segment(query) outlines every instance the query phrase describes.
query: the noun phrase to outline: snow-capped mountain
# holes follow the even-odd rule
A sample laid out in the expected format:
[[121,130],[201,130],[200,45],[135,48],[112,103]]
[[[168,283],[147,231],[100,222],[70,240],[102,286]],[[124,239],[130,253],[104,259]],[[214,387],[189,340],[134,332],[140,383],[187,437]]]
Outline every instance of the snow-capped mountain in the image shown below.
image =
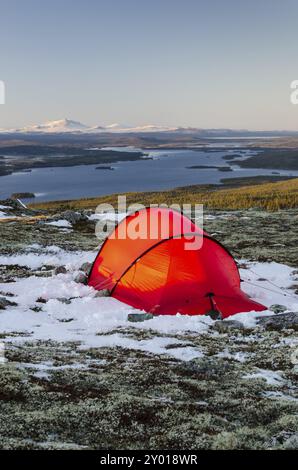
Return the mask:
[[16,129],[16,131],[28,133],[35,132],[56,133],[86,131],[89,127],[77,121],[71,120],[66,118],[60,120],[48,121],[42,124],[35,125],[29,126],[23,127],[25,128]]
[[90,127],[80,122],[65,118],[60,120],[48,121],[42,124],[31,125],[15,129],[0,129],[0,132],[5,133],[46,133],[98,133],[106,132],[113,133],[124,133],[153,132],[172,131],[178,129],[164,126],[147,125],[134,127],[129,125],[114,123],[106,126],[100,125]]
[[0,128],[0,134],[71,134],[90,134],[105,133],[124,134],[133,133],[138,134],[151,133],[166,132],[174,134],[194,135],[203,138],[213,138],[218,137],[225,138],[248,137],[256,136],[260,137],[285,136],[298,136],[298,131],[280,131],[276,130],[268,131],[258,131],[234,129],[208,129],[192,127],[177,127],[161,126],[150,124],[139,126],[126,125],[126,124],[113,123],[109,125],[101,125],[89,126],[80,122],[65,118],[65,119],[49,121],[42,124],[30,125],[22,128],[8,129]]
[[131,126],[123,124],[114,123],[112,124],[104,127],[105,132],[117,132],[121,133],[132,132],[138,133],[136,132],[155,132],[170,131],[174,131],[178,129],[177,127],[158,126],[149,124],[148,125],[140,126]]

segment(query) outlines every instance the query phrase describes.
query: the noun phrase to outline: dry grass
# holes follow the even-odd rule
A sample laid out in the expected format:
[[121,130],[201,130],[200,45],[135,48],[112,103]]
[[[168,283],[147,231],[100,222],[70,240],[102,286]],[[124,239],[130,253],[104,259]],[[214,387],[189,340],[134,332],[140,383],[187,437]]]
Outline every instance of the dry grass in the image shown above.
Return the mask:
[[14,222],[20,222],[28,224],[34,224],[40,221],[41,220],[46,220],[50,217],[49,216],[43,215],[38,215],[36,216],[17,216],[7,217],[3,219],[0,219],[0,224],[2,224]]
[[[259,208],[271,211],[294,208],[298,206],[298,178],[289,180],[271,183],[253,185],[236,188],[225,188],[221,189],[213,186],[192,186],[157,192],[151,192],[127,193],[127,204],[140,203],[145,205],[154,204],[181,204],[185,203],[194,204],[204,204],[205,208],[225,210],[231,210],[255,208]],[[97,205],[102,203],[117,204],[117,194],[112,195],[68,201],[57,201],[31,204],[30,207],[55,211],[71,209],[72,210],[95,209]]]

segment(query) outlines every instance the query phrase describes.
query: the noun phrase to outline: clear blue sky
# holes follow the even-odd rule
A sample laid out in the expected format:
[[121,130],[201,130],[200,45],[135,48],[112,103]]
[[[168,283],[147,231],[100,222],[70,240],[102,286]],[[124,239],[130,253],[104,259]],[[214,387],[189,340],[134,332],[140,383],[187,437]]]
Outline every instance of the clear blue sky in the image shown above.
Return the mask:
[[298,4],[297,0],[104,0],[0,0],[0,79],[6,82],[6,105],[0,105],[0,127],[19,126],[67,117],[92,125],[116,122],[131,124],[154,124],[261,129],[298,129],[298,107],[290,103],[290,82],[298,78]]

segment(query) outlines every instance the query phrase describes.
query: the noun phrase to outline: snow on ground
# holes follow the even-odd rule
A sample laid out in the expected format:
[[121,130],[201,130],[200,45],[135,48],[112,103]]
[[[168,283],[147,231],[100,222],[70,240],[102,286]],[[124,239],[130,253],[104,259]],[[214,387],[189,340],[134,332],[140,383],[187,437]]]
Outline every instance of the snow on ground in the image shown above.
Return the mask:
[[[17,366],[22,369],[31,369],[35,370],[34,376],[38,378],[44,378],[49,379],[52,372],[60,370],[79,369],[77,370],[88,369],[88,364],[84,364],[78,363],[56,366],[50,361],[46,361],[42,363],[21,363]],[[90,359],[89,364],[93,362]]]
[[61,220],[54,221],[50,222],[45,222],[45,225],[49,225],[64,228],[72,228],[72,224],[69,221],[61,219]]
[[43,266],[57,266],[64,265],[68,269],[78,269],[84,261],[89,262],[93,261],[95,254],[94,252],[83,252],[79,251],[75,252],[69,252],[55,246],[49,246],[44,249],[38,245],[32,245],[27,248],[26,252],[15,255],[0,255],[0,265],[13,265],[26,266],[31,269],[37,269]]
[[[180,360],[189,360],[202,355],[200,348],[190,346],[181,340],[177,346],[177,339],[173,335],[188,333],[197,335],[207,332],[213,323],[211,318],[203,316],[162,316],[140,323],[132,323],[127,320],[128,313],[138,312],[131,307],[111,297],[96,297],[97,292],[90,287],[73,281],[81,264],[87,261],[92,262],[96,256],[96,252],[69,252],[55,246],[43,247],[35,244],[28,247],[25,252],[11,256],[0,256],[0,265],[14,265],[27,266],[35,271],[45,265],[52,266],[65,265],[68,270],[67,274],[60,274],[49,277],[32,276],[19,279],[14,282],[0,284],[0,291],[15,294],[11,299],[19,305],[0,312],[0,330],[9,333],[14,333],[14,337],[7,337],[6,341],[20,342],[30,339],[38,340],[71,341],[81,342],[80,348],[117,346],[151,352],[157,354],[167,354]],[[269,306],[274,303],[284,304],[289,311],[298,310],[298,299],[289,288],[293,283],[294,270],[287,266],[275,263],[252,263],[247,265],[253,270],[241,269],[241,277],[247,281],[243,283],[243,289],[255,299]],[[241,313],[233,316],[232,319],[241,321],[247,327],[255,326],[257,316],[273,314],[271,311]],[[148,339],[136,339],[127,334],[127,328],[156,331],[155,336]],[[245,355],[237,355],[230,358],[241,362],[246,360]],[[42,306],[42,311],[36,312],[31,309]],[[227,357],[228,352],[223,350],[220,357]],[[42,297],[47,303],[35,302]],[[115,333],[116,328],[120,328],[120,332]]]
[[[48,278],[31,276],[12,283],[0,284],[0,290],[9,291],[16,296],[12,299],[18,303],[18,307],[14,307],[1,312],[1,330],[7,332],[17,332],[25,336],[17,336],[12,340],[17,342],[32,339],[36,340],[73,341],[81,342],[83,348],[120,346],[124,348],[137,349],[158,354],[166,353],[179,359],[189,360],[195,357],[199,357],[203,354],[196,348],[184,346],[173,349],[166,349],[177,342],[176,338],[158,336],[153,338],[139,341],[121,334],[106,334],[118,327],[131,327],[143,329],[153,329],[165,334],[181,332],[186,330],[205,331],[213,320],[203,317],[165,317],[160,319],[156,318],[147,322],[134,324],[127,321],[127,315],[135,310],[113,298],[95,298],[96,293],[92,288],[73,282],[73,273],[68,274],[61,274]],[[38,298],[47,299],[47,304],[42,304],[43,311],[37,313],[31,310],[35,306]],[[71,296],[71,304],[65,304],[62,300]]]
[[[9,219],[18,218],[15,216],[6,214],[6,213],[1,210],[0,211],[0,220],[3,219]],[[4,207],[3,205],[2,208]]]
[[263,394],[264,397],[270,398],[274,400],[278,399],[281,400],[291,401],[298,402],[298,398],[293,397],[293,396],[285,394],[279,391],[265,391]]
[[[274,262],[266,262],[264,263],[247,263],[249,269],[240,269],[240,274],[242,281],[242,289],[253,299],[269,307],[274,304],[280,304],[286,306],[288,311],[298,311],[298,297],[289,287],[294,284],[296,276],[294,269],[286,265]],[[255,315],[250,312],[236,315],[233,318],[243,322],[248,326],[255,327]],[[267,312],[262,312],[263,316]],[[261,316],[260,313],[256,315]]]
[[247,374],[242,378],[249,379],[259,379],[259,378],[264,380],[268,383],[267,384],[275,386],[279,386],[286,383],[285,379],[282,377],[281,373],[276,372],[271,370],[261,369],[257,369],[257,371],[249,374]]
[[88,217],[90,221],[91,220],[110,221],[118,222],[116,223],[118,223],[125,219],[126,218],[128,214],[126,212],[118,213],[113,212],[109,212],[101,213],[103,212],[99,212],[97,213],[92,214]]
[[231,353],[226,349],[225,350],[217,354],[216,353],[216,357],[231,359],[240,362],[245,362],[247,359],[249,354],[241,352]]

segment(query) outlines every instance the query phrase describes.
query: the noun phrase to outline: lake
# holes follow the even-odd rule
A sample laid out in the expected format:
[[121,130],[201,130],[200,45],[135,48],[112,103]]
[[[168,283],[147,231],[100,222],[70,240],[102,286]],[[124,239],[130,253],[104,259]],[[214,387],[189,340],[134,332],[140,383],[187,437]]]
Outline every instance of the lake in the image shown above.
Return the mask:
[[[197,150],[159,150],[147,152],[149,157],[136,161],[129,161],[112,164],[113,171],[108,169],[96,170],[99,165],[83,165],[71,167],[60,167],[35,169],[30,172],[22,172],[0,177],[0,199],[4,199],[17,192],[32,192],[36,194],[35,201],[41,201],[75,199],[117,193],[122,193],[134,191],[150,191],[168,189],[186,185],[217,183],[223,178],[263,175],[271,175],[273,170],[251,169],[244,169],[234,166],[231,172],[222,172],[215,168],[201,169],[187,169],[186,166],[199,165],[206,165],[227,166],[231,165],[232,161],[226,161],[222,158],[228,154],[241,154],[243,158],[257,153],[251,150],[240,150],[236,148],[233,150],[223,149],[219,151]],[[278,174],[288,176],[298,176],[298,171],[283,171]],[[106,164],[102,167],[111,166]]]

